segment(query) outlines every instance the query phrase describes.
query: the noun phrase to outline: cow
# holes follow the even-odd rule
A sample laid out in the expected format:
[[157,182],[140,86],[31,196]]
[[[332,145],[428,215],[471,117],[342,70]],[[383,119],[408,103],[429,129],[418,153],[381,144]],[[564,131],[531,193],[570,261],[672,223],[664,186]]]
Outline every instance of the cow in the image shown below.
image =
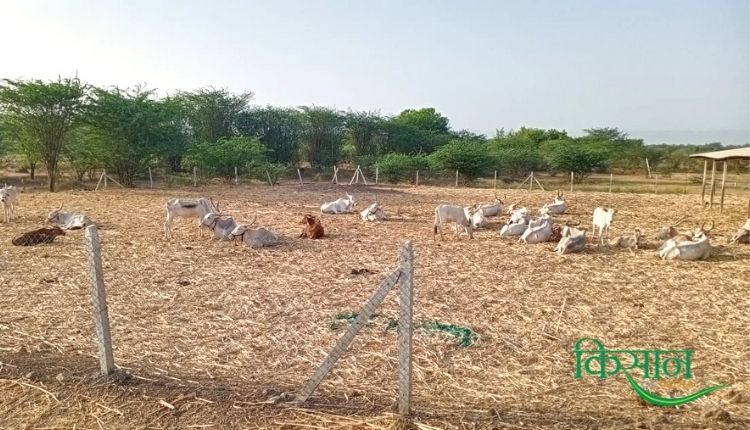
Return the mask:
[[500,216],[503,210],[503,202],[495,195],[495,201],[493,202],[480,204],[477,210],[477,213],[481,213],[483,217],[491,217]]
[[318,239],[324,237],[324,229],[319,219],[312,215],[305,215],[302,220],[300,224],[306,224],[302,232],[299,237],[302,238]]
[[238,238],[244,242],[247,247],[254,249],[278,245],[280,242],[280,235],[277,233],[262,227],[254,229],[249,226],[252,224],[243,224],[239,225],[228,235],[228,239],[233,240]]
[[[164,229],[167,239],[172,238],[172,231],[173,221],[175,217],[192,218],[197,218],[199,227],[203,219],[208,213],[220,213],[218,202],[214,203],[213,200],[204,198],[195,199],[187,198],[174,198],[166,202],[166,209],[167,213],[164,225]],[[202,230],[198,230],[200,231],[202,235]]]
[[660,251],[671,245],[669,244],[672,242],[677,243],[686,242],[690,242],[694,240],[701,235],[709,236],[715,225],[714,221],[711,222],[711,226],[707,229],[705,227],[705,220],[700,227],[691,232],[679,233],[673,236],[663,243],[659,250]]
[[605,241],[604,234],[608,240],[609,228],[613,222],[616,211],[615,209],[598,207],[593,211],[593,222],[592,241],[593,241],[598,229],[599,238],[598,245],[609,244]]
[[96,224],[86,215],[76,212],[61,212],[64,204],[61,204],[60,208],[54,210],[49,213],[47,217],[47,222],[54,224],[65,230],[75,230],[84,228],[90,225]]
[[383,209],[378,202],[375,202],[360,213],[361,217],[363,221],[377,221],[382,220],[386,217]]
[[562,255],[567,253],[582,252],[586,246],[585,229],[580,229],[567,225],[562,229],[562,236],[555,249],[556,252]]
[[739,244],[750,244],[750,219],[748,219],[744,225],[736,232],[730,240],[730,243]]
[[530,220],[530,215],[528,209],[524,207],[518,206],[514,204],[509,210],[510,218],[507,224],[515,224],[519,223],[528,224]]
[[15,203],[17,199],[18,193],[16,187],[6,185],[0,189],[0,203],[2,203],[4,211],[4,218],[6,223],[8,223],[15,218]]
[[539,211],[540,215],[546,215],[544,214],[555,215],[561,215],[565,213],[568,207],[567,202],[563,198],[562,192],[558,191],[553,203],[548,203],[543,206]]
[[553,233],[552,222],[548,215],[544,215],[537,224],[533,226],[530,224],[520,237],[519,242],[529,244],[533,244],[547,242]]
[[222,241],[231,240],[230,235],[238,225],[232,217],[227,216],[216,213],[210,212],[201,219],[200,227],[205,228],[212,231],[214,235],[214,238]]
[[467,206],[465,209],[466,216],[470,218],[472,227],[474,229],[478,229],[483,228],[487,226],[489,222],[486,217],[482,209],[477,209],[473,214],[469,215],[469,209]]
[[681,225],[686,220],[687,216],[682,216],[674,221],[671,225],[665,226],[660,227],[656,232],[655,238],[658,240],[667,240],[680,234],[680,232],[675,228]]
[[471,222],[471,218],[476,210],[475,206],[467,208],[461,206],[446,204],[439,204],[434,211],[435,217],[433,227],[433,240],[436,240],[436,236],[439,232],[442,241],[444,239],[443,226],[449,222],[453,222],[457,225],[456,230],[456,238],[459,239],[460,228],[467,232],[470,239],[473,239],[473,228]]
[[340,198],[332,202],[326,202],[321,205],[320,209],[322,213],[331,214],[350,213],[353,209],[355,205],[353,197],[347,193],[345,198]]
[[642,241],[642,234],[640,229],[636,228],[632,235],[625,235],[619,236],[609,242],[609,245],[613,247],[619,247],[626,248],[632,251],[634,249],[638,249]]
[[12,244],[18,246],[30,246],[48,243],[52,243],[57,236],[65,235],[65,233],[58,225],[50,228],[42,228],[21,234],[12,239]]
[[670,260],[684,260],[688,261],[701,260],[705,260],[710,257],[712,249],[707,235],[703,233],[699,233],[692,241],[686,241],[678,242],[673,239],[668,240],[664,248],[659,251],[659,255],[661,259]]

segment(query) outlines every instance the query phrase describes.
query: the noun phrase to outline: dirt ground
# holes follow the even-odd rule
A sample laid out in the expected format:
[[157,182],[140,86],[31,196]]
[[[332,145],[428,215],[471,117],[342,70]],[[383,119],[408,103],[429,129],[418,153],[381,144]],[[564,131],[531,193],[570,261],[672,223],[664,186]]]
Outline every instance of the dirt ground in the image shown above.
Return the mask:
[[[432,241],[432,211],[439,201],[466,204],[492,200],[492,190],[426,187],[252,186],[193,189],[27,192],[20,195],[15,223],[0,225],[0,429],[345,428],[676,428],[750,428],[750,245],[728,245],[726,239],[746,220],[746,199],[730,196],[723,214],[703,210],[696,195],[565,193],[572,209],[557,222],[578,220],[590,228],[590,214],[597,205],[617,208],[612,236],[640,227],[651,239],[646,250],[600,249],[590,244],[585,253],[560,256],[552,252],[554,244],[526,245],[497,236],[501,218],[473,239]],[[397,294],[392,294],[325,381],[304,406],[268,402],[276,394],[297,392],[344,331],[329,326],[336,313],[358,310],[397,262],[399,247],[407,239],[415,243],[415,320],[434,320],[469,327],[480,336],[476,344],[461,348],[451,336],[423,330],[414,331],[413,420],[405,423],[393,414],[396,397],[397,332],[386,329],[388,318],[397,316]],[[731,386],[682,407],[665,409],[647,405],[636,397],[622,374],[602,381],[592,376],[575,380],[574,343],[584,337],[600,339],[608,349],[693,349],[693,380],[662,379],[650,388],[660,395],[677,396],[720,382]],[[115,360],[123,372],[108,382],[95,377],[98,367],[82,231],[72,231],[50,246],[13,247],[11,237],[42,225],[47,213],[64,201],[66,209],[82,210],[100,224]],[[222,210],[243,222],[251,219],[284,235],[284,244],[272,249],[252,250],[200,236],[193,222],[178,220],[173,241],[163,239],[164,201],[177,196],[210,196],[219,199]],[[657,256],[653,230],[684,214],[688,216],[687,229],[715,219],[714,254],[707,262],[661,261]],[[328,237],[317,242],[297,238],[303,213],[319,213],[319,203],[343,196],[345,191],[353,194],[360,210],[378,197],[390,219],[379,223],[363,223],[357,215],[321,215]],[[500,197],[535,209],[554,196],[552,192],[500,189]],[[351,275],[358,268],[366,268],[373,274]]]

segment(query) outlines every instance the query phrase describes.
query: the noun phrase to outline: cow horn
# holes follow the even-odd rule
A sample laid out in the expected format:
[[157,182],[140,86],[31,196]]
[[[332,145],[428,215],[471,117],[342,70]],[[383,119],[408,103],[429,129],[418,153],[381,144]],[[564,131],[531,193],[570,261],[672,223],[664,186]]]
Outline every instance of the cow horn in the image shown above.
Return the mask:
[[255,215],[248,225],[247,223],[248,227],[253,225],[255,222],[257,218],[257,215]]
[[682,224],[687,218],[687,216],[680,216],[673,224],[673,226],[676,227]]

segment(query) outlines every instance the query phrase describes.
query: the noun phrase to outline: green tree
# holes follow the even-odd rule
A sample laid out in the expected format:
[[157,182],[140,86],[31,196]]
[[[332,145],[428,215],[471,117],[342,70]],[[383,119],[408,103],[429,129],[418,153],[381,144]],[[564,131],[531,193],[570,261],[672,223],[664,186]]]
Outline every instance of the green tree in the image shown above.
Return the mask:
[[173,99],[180,101],[184,106],[193,142],[215,142],[222,138],[238,135],[238,121],[241,113],[247,111],[249,103],[253,96],[253,92],[246,92],[238,94],[233,94],[224,89],[204,88],[191,92],[180,92]]
[[73,170],[77,181],[81,181],[86,173],[91,173],[91,171],[104,165],[104,159],[103,144],[98,134],[90,125],[79,125],[70,130],[66,137],[66,142],[64,152],[64,158]]
[[497,165],[496,159],[488,151],[488,146],[484,143],[468,140],[455,140],[439,148],[429,156],[430,162],[435,169],[452,171],[456,170],[468,180],[472,181],[486,173],[493,167]]
[[114,172],[123,185],[133,187],[136,174],[144,172],[149,164],[163,153],[167,142],[180,138],[181,131],[176,120],[178,112],[175,104],[155,99],[153,90],[137,88],[122,90],[117,88],[109,89],[94,88],[89,106],[85,118],[96,137],[102,143],[103,163],[108,170]]
[[429,167],[429,160],[424,155],[413,155],[394,153],[390,153],[380,157],[376,163],[379,169],[380,174],[387,182],[396,183],[406,178],[412,177],[417,170],[427,170]]
[[4,80],[0,87],[0,113],[3,117],[4,126],[12,135],[20,137],[23,145],[28,145],[44,164],[47,172],[49,190],[54,192],[58,170],[58,163],[64,148],[66,134],[70,129],[73,123],[80,115],[84,107],[87,86],[77,78],[60,78],[56,81],[44,82],[40,80]]
[[351,112],[346,115],[347,136],[347,140],[351,145],[354,151],[354,156],[366,156],[379,154],[382,150],[386,139],[386,134],[384,126],[384,119],[376,112]]
[[550,169],[557,172],[573,172],[575,182],[579,183],[594,171],[594,169],[602,168],[607,166],[608,154],[606,150],[599,146],[583,143],[576,141],[558,141],[559,143],[550,147],[547,160]]
[[404,110],[400,114],[385,121],[384,128],[387,136],[384,151],[403,153],[431,153],[437,148],[449,142],[451,138],[448,119],[440,114],[433,108],[425,108],[417,110],[411,109]]
[[189,163],[196,166],[202,171],[213,177],[218,177],[230,182],[234,177],[234,170],[236,166],[241,173],[257,173],[259,169],[263,169],[268,162],[266,149],[257,138],[249,137],[233,137],[221,139],[217,142],[207,142],[195,143],[188,149],[187,158]]
[[271,161],[277,163],[293,163],[298,161],[299,152],[303,131],[303,123],[301,113],[295,109],[279,108],[271,106],[256,107],[239,114],[237,124],[239,135],[258,138],[269,151],[268,156]]
[[303,126],[302,140],[303,144],[303,150],[308,161],[315,167],[329,167],[334,165],[339,159],[346,131],[344,116],[338,111],[332,108],[311,106],[313,107],[301,107]]

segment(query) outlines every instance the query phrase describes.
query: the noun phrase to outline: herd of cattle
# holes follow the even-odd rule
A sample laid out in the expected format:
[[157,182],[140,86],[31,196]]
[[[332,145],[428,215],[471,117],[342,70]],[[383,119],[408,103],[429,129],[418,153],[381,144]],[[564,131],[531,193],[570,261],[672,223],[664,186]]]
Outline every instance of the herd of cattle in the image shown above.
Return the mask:
[[[506,206],[496,195],[495,201],[468,207],[441,203],[434,209],[433,240],[439,235],[444,240],[443,228],[453,223],[457,239],[463,231],[472,239],[474,230],[485,228],[489,225],[488,218],[509,215],[499,231],[500,237],[519,237],[519,241],[525,244],[557,242],[555,251],[561,254],[580,252],[586,249],[586,228],[579,228],[580,222],[561,225],[554,223],[554,217],[565,214],[570,206],[559,191],[553,201],[544,205],[538,210],[539,216],[533,217],[528,209],[517,203]],[[211,231],[215,239],[240,241],[250,248],[262,248],[276,245],[281,242],[281,234],[263,227],[252,228],[256,218],[248,223],[239,223],[230,216],[221,213],[218,202],[205,198],[178,198],[167,201],[164,228],[167,239],[171,238],[174,218],[198,218],[201,235],[203,230]],[[709,236],[715,225],[705,228],[705,223],[695,230],[682,232],[676,228],[686,221],[684,216],[670,225],[658,228],[655,238],[664,241],[659,250],[659,256],[663,259],[692,260],[705,260],[712,254]],[[11,239],[14,245],[27,246],[54,242],[55,237],[65,234],[65,230],[81,229],[94,223],[88,216],[77,212],[62,212],[62,205],[48,214],[47,222],[55,225],[24,233]],[[619,236],[609,241],[609,229],[614,221],[616,210],[609,208],[596,207],[593,212],[592,223],[592,242],[598,233],[597,247],[603,245],[635,249],[642,245],[643,236],[640,229],[634,229],[633,233]],[[15,204],[19,195],[14,186],[0,187],[0,202],[4,208],[5,222],[10,222],[15,216]],[[323,203],[319,209],[325,214],[345,214],[353,212],[355,205],[353,197],[347,193],[345,198]],[[308,214],[302,218],[303,229],[300,238],[320,239],[326,235],[319,217]],[[359,213],[363,221],[380,221],[386,219],[384,208],[377,201]],[[729,241],[738,244],[750,244],[750,218]]]

